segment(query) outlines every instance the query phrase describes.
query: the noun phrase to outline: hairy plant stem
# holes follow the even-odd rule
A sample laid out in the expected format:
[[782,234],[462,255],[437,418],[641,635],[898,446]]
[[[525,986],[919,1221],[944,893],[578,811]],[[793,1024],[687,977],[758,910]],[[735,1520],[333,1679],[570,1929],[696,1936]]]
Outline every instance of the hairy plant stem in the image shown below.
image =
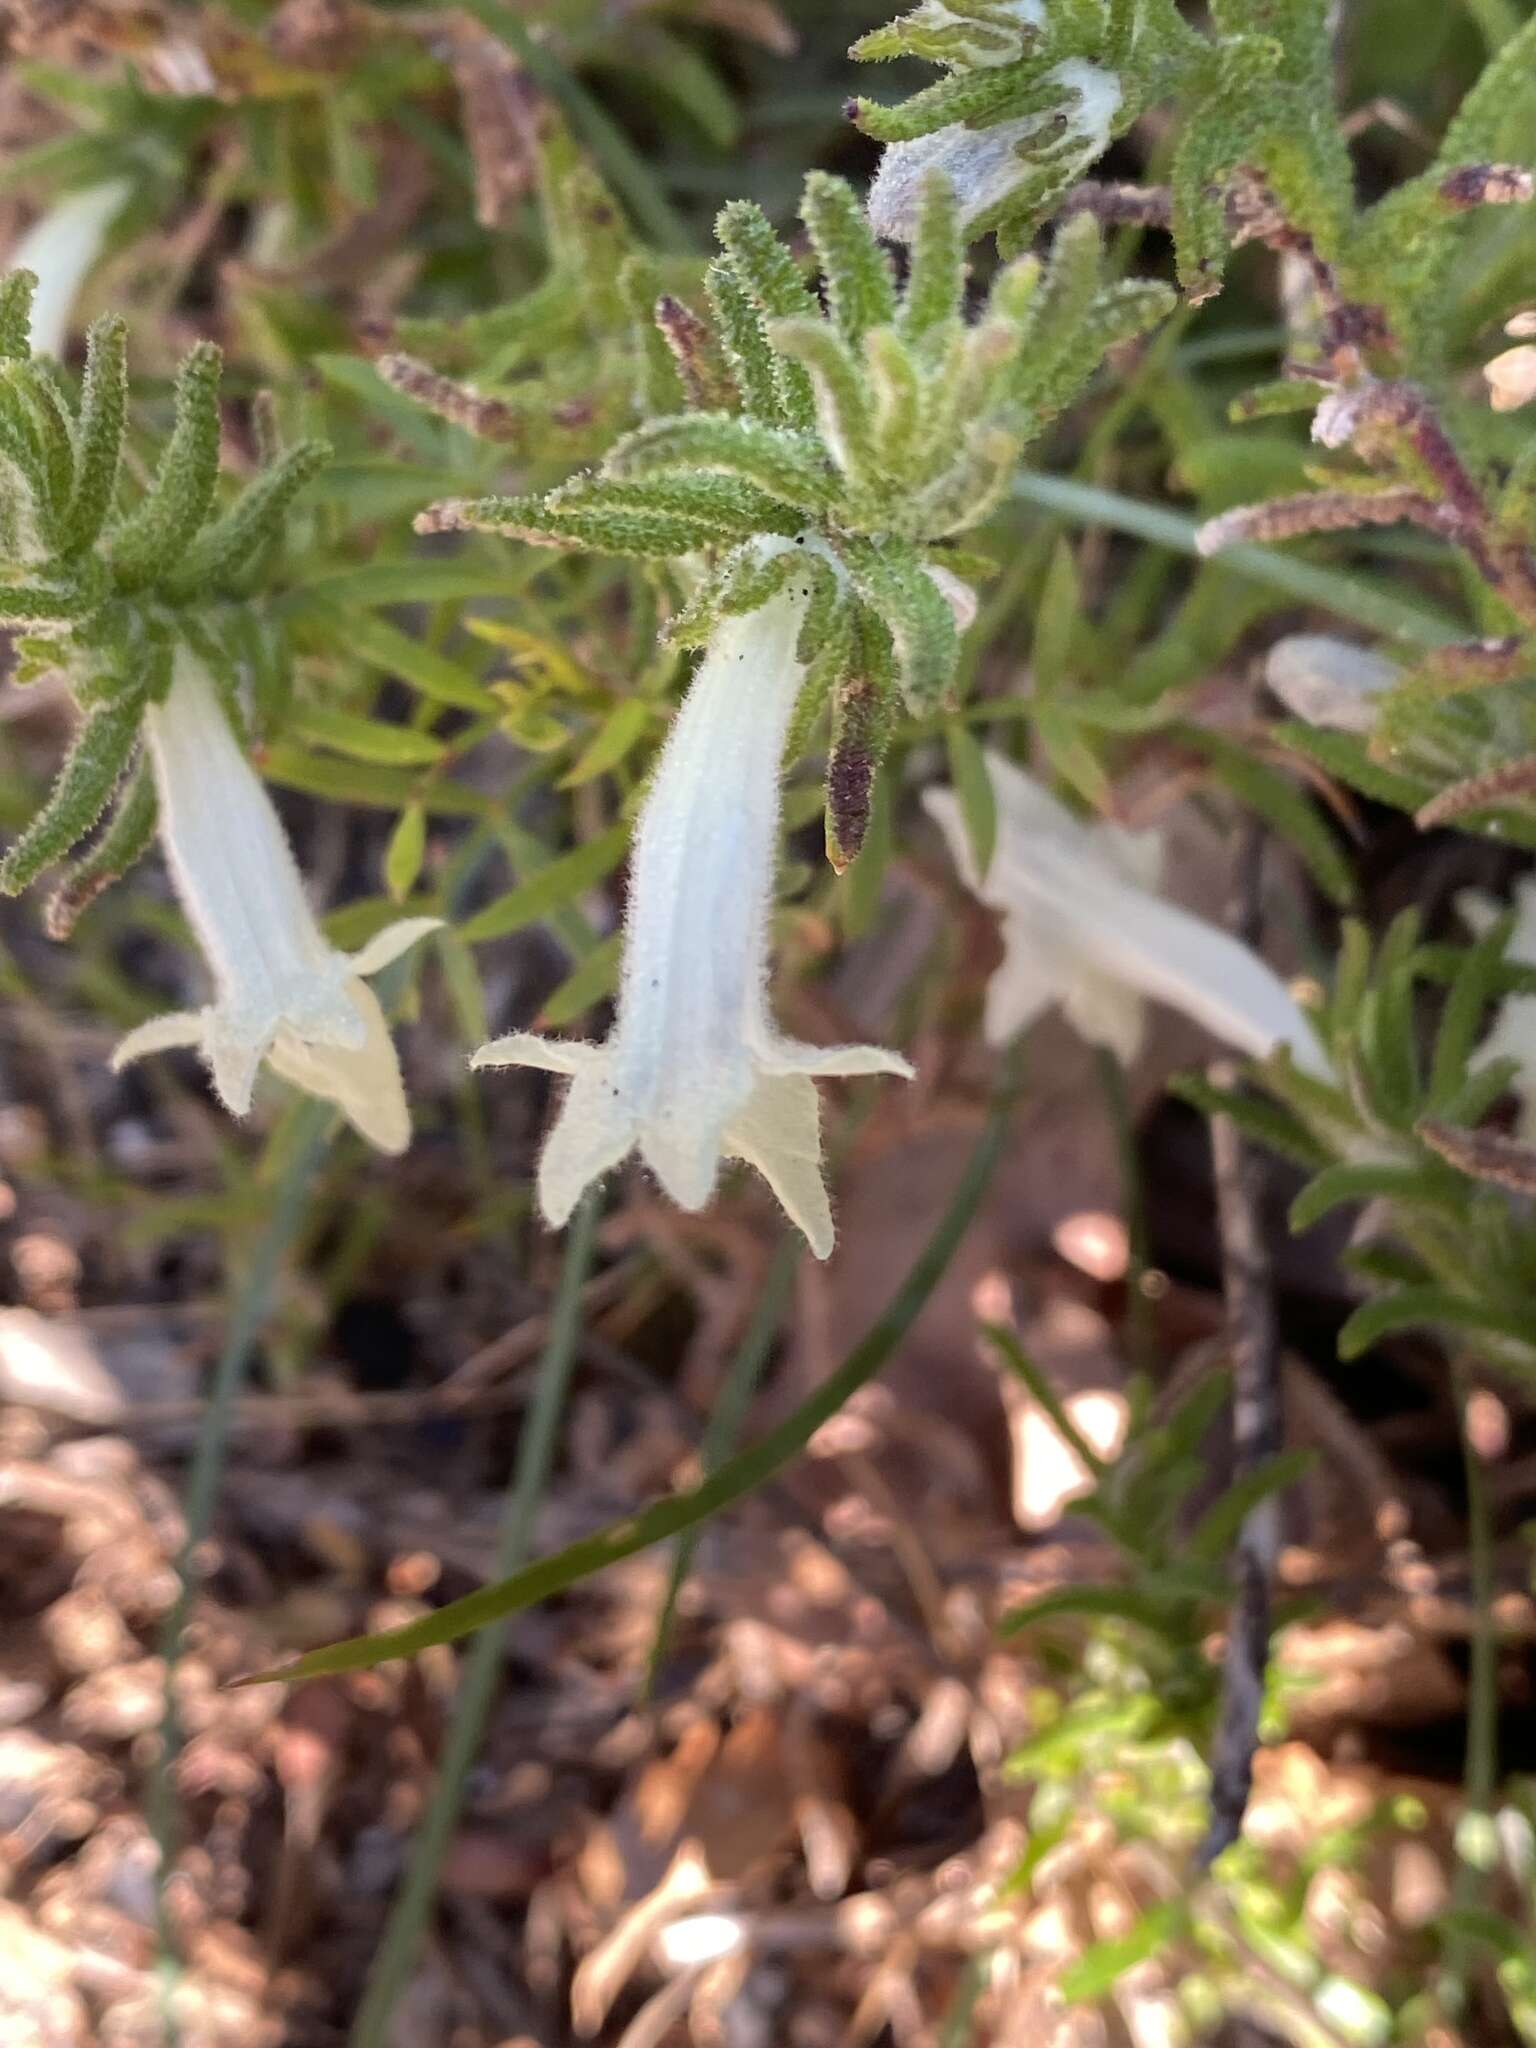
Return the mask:
[[[382,1934],[349,2040],[352,2048],[384,2048],[398,2001],[407,1985],[435,1899],[442,1861],[460,1812],[466,1783],[500,1679],[507,1627],[505,1619],[484,1629],[468,1652],[432,1796],[413,1845],[410,1863]],[[520,1434],[517,1457],[498,1536],[496,1575],[501,1578],[514,1571],[527,1555],[537,1512],[547,1484],[577,1354],[582,1290],[592,1261],[600,1203],[597,1192],[588,1190],[570,1224],[546,1345],[536,1378],[531,1409]]]

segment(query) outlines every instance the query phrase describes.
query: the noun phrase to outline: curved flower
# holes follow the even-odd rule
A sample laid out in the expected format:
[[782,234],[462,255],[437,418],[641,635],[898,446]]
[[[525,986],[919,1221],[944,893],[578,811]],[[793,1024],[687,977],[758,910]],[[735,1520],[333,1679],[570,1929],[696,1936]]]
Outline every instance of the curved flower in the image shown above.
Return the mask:
[[961,227],[968,231],[994,211],[1028,176],[1032,148],[1051,161],[1065,182],[1080,175],[1107,150],[1124,94],[1117,74],[1079,57],[1065,59],[1044,75],[1041,92],[1054,91],[1054,99],[1037,110],[973,129],[958,121],[916,138],[886,144],[866,203],[870,222],[879,237],[908,242],[915,232],[926,175],[936,168],[948,177],[956,193]]
[[59,356],[64,352],[77,294],[101,251],[109,229],[126,202],[130,188],[127,181],[117,178],[68,195],[40,216],[12,250],[7,268],[31,270],[38,280],[31,307],[31,345],[34,353]]
[[1283,637],[1269,650],[1264,677],[1269,688],[1295,716],[1310,724],[1364,735],[1374,731],[1379,700],[1400,679],[1400,667],[1371,649],[1325,634],[1299,634]]
[[990,1043],[1006,1042],[1056,1002],[1083,1036],[1130,1062],[1143,1041],[1145,999],[1166,1003],[1252,1056],[1263,1057],[1281,1043],[1289,1046],[1299,1068],[1327,1078],[1328,1064],[1302,1011],[1269,965],[1228,933],[1155,895],[1163,854],[1156,834],[1130,832],[1109,823],[1084,824],[1014,763],[991,751],[985,756],[999,812],[996,850],[985,878],[978,873],[957,796],[948,788],[925,791],[924,803],[941,828],[966,885],[1001,916],[1005,955],[986,992],[985,1032]]
[[202,1010],[161,1015],[129,1033],[114,1052],[114,1071],[152,1052],[189,1045],[201,1050],[221,1101],[237,1116],[249,1111],[257,1069],[263,1060],[292,1084],[337,1106],[367,1140],[385,1152],[401,1153],[410,1141],[410,1121],[399,1064],[378,999],[364,982],[441,922],[431,918],[404,919],[386,927],[353,956],[336,952],[319,929],[282,827],[267,793],[243,754],[203,666],[182,648],[165,701],[145,713],[145,734],[156,786],[163,846],[178,896],[214,977],[216,999]]
[[873,1046],[812,1047],[783,1037],[773,1022],[767,997],[772,889],[778,846],[780,764],[789,718],[805,672],[795,653],[809,593],[792,587],[749,614],[726,616],[715,629],[659,760],[633,843],[623,971],[614,1028],[601,1046],[514,1032],[476,1053],[474,1066],[526,1065],[569,1075],[572,1081],[541,1157],[538,1185],[542,1213],[556,1227],[566,1221],[585,1187],[636,1148],[672,1199],[692,1211],[709,1202],[723,1157],[741,1159],[760,1172],[819,1258],[831,1251],[834,1233],[822,1172],[816,1076],[912,1072],[900,1056]]
[[[1489,1031],[1474,1055],[1472,1065],[1479,1069],[1498,1059],[1513,1058],[1519,1065],[1510,1087],[1520,1104],[1516,1135],[1527,1146],[1536,1146],[1536,996],[1514,993],[1502,1000]],[[1455,901],[1461,917],[1474,934],[1480,937],[1512,907],[1516,918],[1505,948],[1505,959],[1525,967],[1536,966],[1536,880],[1528,877],[1515,882],[1510,906],[1475,888],[1458,892]]]

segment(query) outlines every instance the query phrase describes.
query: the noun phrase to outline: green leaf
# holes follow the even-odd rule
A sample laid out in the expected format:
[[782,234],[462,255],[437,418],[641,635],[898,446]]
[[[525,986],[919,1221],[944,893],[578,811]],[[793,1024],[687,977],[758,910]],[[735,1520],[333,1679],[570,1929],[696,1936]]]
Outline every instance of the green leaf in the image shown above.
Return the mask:
[[1101,1478],[1109,1468],[1077,1426],[1051,1379],[1024,1350],[1012,1331],[1001,1325],[984,1324],[980,1333],[995,1351],[1001,1364],[1018,1379],[1039,1407],[1044,1411],[1059,1435],[1094,1479]]
[[630,827],[621,822],[549,863],[460,926],[460,936],[467,944],[474,945],[501,938],[547,917],[601,881],[619,865],[629,848]]
[[[1401,598],[1395,592],[1277,549],[1253,543],[1224,549],[1218,559],[1223,568],[1407,644],[1433,648],[1466,636],[1466,629],[1453,618]],[[1026,472],[1014,478],[1013,493],[1031,503],[1091,526],[1100,525],[1189,556],[1199,557],[1198,523],[1170,509],[1071,479]]]
[[1170,1603],[1169,1596],[1133,1586],[1085,1585],[1058,1587],[1002,1614],[997,1624],[999,1635],[1010,1638],[1047,1621],[1061,1619],[1125,1619],[1160,1635],[1165,1634],[1180,1602]]
[[556,1029],[574,1020],[597,1003],[606,1000],[616,989],[622,964],[623,934],[616,930],[592,946],[568,976],[555,989],[540,1010],[538,1021],[542,1029]]
[[697,468],[735,475],[791,505],[815,511],[824,508],[834,494],[835,480],[814,437],[777,428],[758,420],[719,413],[693,413],[646,422],[619,439],[604,460],[604,471],[616,477],[641,477],[670,469]]
[[[482,715],[495,714],[500,710],[494,694],[460,663],[447,658],[370,611],[315,601],[306,608],[305,619],[321,625],[330,646],[354,657],[381,674],[404,680],[430,700]],[[481,622],[470,620],[471,629]]]
[[1440,1115],[1463,1089],[1486,1011],[1495,994],[1498,973],[1513,926],[1513,915],[1499,919],[1465,954],[1445,1005],[1435,1041],[1426,1107],[1431,1114]]
[[959,655],[959,637],[953,611],[913,548],[890,537],[883,544],[848,550],[848,567],[862,598],[888,631],[896,658],[898,682],[909,708],[918,716],[932,713],[949,693]]
[[285,742],[266,748],[261,763],[265,778],[279,786],[340,802],[370,805],[396,812],[420,800],[429,813],[487,819],[496,816],[497,804],[480,791],[465,788],[446,778],[428,778],[399,768],[316,754]]
[[[511,658],[516,681],[537,695],[550,692],[579,699],[591,693],[591,681],[558,640],[500,619],[476,617],[466,620],[468,630],[478,638],[504,650]],[[504,685],[494,684],[487,687],[498,705],[505,705]]]
[[867,330],[893,321],[896,311],[896,295],[891,261],[870,229],[864,208],[846,181],[815,170],[806,179],[800,211],[821,265],[832,322],[850,347],[859,347]]
[[1036,613],[1030,663],[1031,676],[1037,693],[1042,696],[1053,694],[1069,679],[1073,638],[1084,616],[1073,551],[1064,539],[1054,549]]
[[0,861],[0,893],[16,894],[69,851],[98,822],[126,771],[138,734],[143,704],[136,694],[125,694],[96,708],[81,725],[44,807]]
[[32,303],[38,281],[35,273],[25,268],[11,271],[0,280],[0,358],[15,361],[25,361],[31,358],[30,332]]
[[110,557],[115,576],[127,589],[153,582],[174,568],[211,509],[218,475],[220,439],[219,386],[223,356],[212,343],[201,342],[192,349],[178,372],[174,425],[151,487],[140,505],[111,538]]
[[111,314],[94,323],[89,331],[81,400],[74,483],[63,526],[62,544],[65,554],[81,553],[96,541],[111,513],[116,494],[127,408],[126,326],[120,317]]
[[1070,2003],[1090,2002],[1104,1996],[1127,1971],[1154,1956],[1184,1933],[1189,1921],[1189,1905],[1183,1898],[1162,1901],[1144,1912],[1125,1936],[1093,1944],[1062,1972],[1056,1983],[1060,1995]]
[[415,886],[422,868],[426,846],[426,811],[422,803],[413,803],[402,812],[387,845],[384,862],[384,875],[388,893],[397,902],[403,901]]
[[[739,199],[723,208],[716,221],[716,235],[740,286],[761,319],[767,322],[816,316],[816,302],[789,253],[756,203]],[[773,374],[780,412],[791,427],[810,427],[815,414],[806,373],[798,363],[775,360]]]
[[1283,1452],[1263,1461],[1229,1488],[1202,1516],[1187,1541],[1190,1557],[1216,1563],[1227,1557],[1248,1514],[1264,1500],[1287,1489],[1307,1474],[1317,1463],[1317,1454],[1308,1448]]
[[560,788],[571,788],[593,780],[617,767],[647,735],[657,718],[657,708],[639,696],[631,696],[621,700],[612,710],[559,784]]
[[837,1370],[774,1430],[720,1467],[695,1488],[658,1501],[492,1585],[402,1627],[336,1644],[312,1653],[279,1670],[255,1674],[237,1683],[292,1682],[338,1672],[363,1669],[460,1638],[500,1618],[526,1609],[653,1545],[680,1535],[760,1488],[801,1454],[807,1443],[882,1367],[906,1335],[947,1268],[973,1220],[1005,1144],[1010,1097],[1007,1092],[997,1100],[940,1224],[880,1318]]
[[943,336],[960,315],[966,274],[956,195],[950,181],[942,172],[930,170],[924,178],[911,248],[909,270],[897,324],[903,341],[919,349]]
[[1338,1206],[1367,1202],[1378,1198],[1434,1206],[1455,1214],[1458,1205],[1453,1177],[1423,1165],[1337,1163],[1324,1168],[1295,1199],[1288,1214],[1291,1231],[1299,1233],[1312,1227]]
[[357,760],[387,766],[429,766],[441,760],[447,751],[445,743],[430,734],[315,705],[304,705],[294,714],[289,727],[300,739],[344,753]]
[[1431,781],[1382,765],[1369,754],[1364,741],[1355,735],[1313,727],[1299,721],[1280,721],[1272,730],[1272,736],[1291,750],[1317,763],[1336,779],[1372,799],[1414,813],[1435,791]]
[[158,799],[153,779],[141,751],[117,800],[115,812],[95,844],[64,876],[48,901],[44,923],[51,939],[68,939],[79,916],[106,888],[123,876],[148,850],[154,840],[158,814]]
[[769,344],[764,318],[752,301],[733,266],[722,260],[711,265],[706,273],[706,291],[723,352],[746,415],[767,424],[784,424],[785,414],[780,398],[777,359]]
[[945,738],[952,784],[958,797],[978,875],[985,881],[996,846],[998,820],[995,793],[980,745],[961,720],[952,718],[945,723]]
[[332,454],[328,443],[308,439],[292,447],[248,485],[229,510],[198,534],[168,580],[173,595],[198,593],[206,587],[221,587],[233,580],[238,583],[276,542],[285,514],[301,490],[322,470]]
[[1346,1361],[1359,1357],[1385,1337],[1406,1329],[1439,1327],[1472,1335],[1512,1340],[1528,1353],[1536,1346],[1536,1335],[1529,1312],[1486,1301],[1472,1301],[1443,1286],[1425,1284],[1403,1288],[1362,1304],[1350,1317],[1337,1337],[1339,1356]]

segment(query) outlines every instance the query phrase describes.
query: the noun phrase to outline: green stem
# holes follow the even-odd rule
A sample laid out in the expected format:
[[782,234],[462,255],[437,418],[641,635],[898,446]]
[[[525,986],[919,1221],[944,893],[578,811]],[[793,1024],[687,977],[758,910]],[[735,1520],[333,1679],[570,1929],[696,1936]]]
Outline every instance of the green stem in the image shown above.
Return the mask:
[[[707,1476],[733,1451],[784,1313],[800,1251],[798,1237],[783,1237],[770,1265],[757,1305],[730,1367],[700,1444],[700,1466]],[[668,1646],[677,1603],[689,1571],[701,1530],[695,1526],[677,1539],[671,1573],[660,1611],[642,1691],[642,1700],[651,1699]]]
[[1010,1059],[985,1127],[939,1225],[881,1316],[840,1366],[779,1425],[690,1490],[667,1497],[422,1618],[400,1627],[326,1646],[275,1670],[252,1674],[236,1683],[295,1682],[318,1676],[362,1669],[464,1636],[529,1607],[657,1543],[676,1537],[755,1491],[795,1459],[821,1427],[879,1372],[911,1327],[943,1275],[975,1215],[1001,1153],[1016,1089],[1016,1063]]
[[[1214,564],[1412,645],[1435,647],[1466,633],[1453,620],[1346,574],[1263,545],[1247,543],[1225,548]],[[1030,503],[1086,524],[1101,525],[1189,556],[1198,556],[1198,522],[1172,511],[1098,486],[1023,471],[1015,480],[1014,494]]]
[[[467,1779],[502,1672],[506,1620],[485,1628],[467,1655],[433,1793],[415,1841],[404,1882],[392,1908],[349,2039],[351,2048],[383,2048],[433,1907],[443,1858],[459,1816]],[[514,1572],[527,1554],[537,1512],[547,1484],[578,1349],[581,1292],[591,1266],[599,1209],[598,1196],[589,1190],[571,1223],[545,1347],[538,1371],[531,1410],[520,1435],[516,1462],[499,1533],[496,1568],[498,1578]]]
[[199,1580],[198,1557],[212,1523],[236,1410],[258,1333],[268,1315],[282,1265],[301,1229],[314,1175],[334,1129],[334,1113],[328,1105],[307,1099],[296,1108],[288,1130],[289,1156],[273,1195],[269,1217],[233,1306],[189,1473],[184,1511],[185,1534],[176,1562],[177,1594],[162,1627],[159,1647],[166,1671],[160,1746],[149,1794],[149,1820],[158,1848],[157,1925],[163,1988],[167,1998],[179,1972],[166,1888],[178,1854],[180,1828],[173,1776],[183,1737],[173,1685],[184,1632]]

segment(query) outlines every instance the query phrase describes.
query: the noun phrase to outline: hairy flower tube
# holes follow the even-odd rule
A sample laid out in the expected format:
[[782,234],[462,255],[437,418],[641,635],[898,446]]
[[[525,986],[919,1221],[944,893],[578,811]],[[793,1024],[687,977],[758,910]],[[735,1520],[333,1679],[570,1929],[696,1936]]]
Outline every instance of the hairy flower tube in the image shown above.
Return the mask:
[[30,271],[37,280],[31,303],[31,347],[36,354],[63,356],[79,291],[100,254],[110,228],[128,200],[130,188],[126,179],[110,180],[68,195],[39,217],[10,253],[9,268]]
[[811,1047],[781,1035],[772,1018],[767,993],[772,892],[779,847],[780,769],[788,723],[806,673],[796,651],[810,592],[794,583],[746,614],[727,614],[717,623],[662,753],[634,837],[622,976],[615,1025],[603,1045],[552,1040],[520,1031],[493,1041],[473,1056],[476,1067],[522,1064],[568,1075],[572,1080],[540,1160],[538,1187],[543,1215],[556,1227],[569,1217],[584,1188],[636,1148],[671,1198],[691,1211],[710,1200],[722,1158],[743,1160],[760,1172],[819,1258],[830,1253],[835,1233],[822,1172],[817,1076],[912,1073],[905,1059],[876,1046]]
[[415,917],[390,924],[353,956],[335,951],[319,929],[286,837],[269,796],[241,750],[208,673],[189,651],[179,647],[168,694],[144,712],[145,739],[158,798],[161,841],[179,898],[213,975],[216,999],[200,1011],[165,1014],[131,1031],[114,1052],[114,1071],[148,1054],[174,1047],[197,1047],[206,1062],[220,1100],[237,1116],[249,1111],[258,1067],[264,1061],[291,1084],[338,1107],[364,1138],[384,1152],[398,1154],[409,1144],[410,1122],[400,1066],[379,1001],[364,979],[401,955],[441,920]]
[[1130,1062],[1143,1042],[1146,999],[1165,1003],[1251,1056],[1262,1057],[1285,1043],[1299,1067],[1321,1078],[1330,1070],[1305,1016],[1273,970],[1238,939],[1156,895],[1163,855],[1157,835],[1080,822],[1036,781],[1000,754],[985,755],[999,816],[996,847],[985,878],[979,875],[959,800],[949,788],[928,789],[923,803],[940,826],[967,887],[1001,916],[1005,954],[987,989],[984,1027],[989,1043],[1003,1044],[1057,1003],[1082,1036]]

